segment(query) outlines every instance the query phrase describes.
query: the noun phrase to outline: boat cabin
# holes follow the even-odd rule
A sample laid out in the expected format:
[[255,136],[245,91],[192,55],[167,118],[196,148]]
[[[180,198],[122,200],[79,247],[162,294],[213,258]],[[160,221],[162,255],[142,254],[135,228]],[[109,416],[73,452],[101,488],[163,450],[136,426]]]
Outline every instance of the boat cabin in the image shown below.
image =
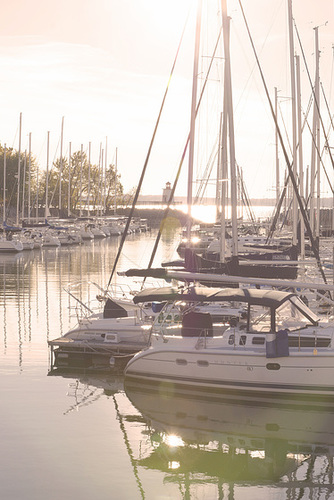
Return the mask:
[[[289,347],[328,347],[332,339],[325,331],[321,334],[318,327],[319,319],[298,296],[291,292],[272,290],[229,288],[224,289],[199,287],[179,288],[167,287],[157,289],[147,289],[136,295],[133,299],[135,303],[150,301],[157,303],[178,304],[183,311],[182,317],[181,336],[186,337],[213,336],[226,334],[228,345],[235,346],[261,347],[265,345],[267,350],[267,357],[289,355]],[[218,328],[214,324],[214,320],[209,313],[210,307],[200,307],[211,304],[221,305],[221,311],[233,309],[237,310],[242,304],[244,312],[238,318],[235,314],[230,316],[227,323]]]

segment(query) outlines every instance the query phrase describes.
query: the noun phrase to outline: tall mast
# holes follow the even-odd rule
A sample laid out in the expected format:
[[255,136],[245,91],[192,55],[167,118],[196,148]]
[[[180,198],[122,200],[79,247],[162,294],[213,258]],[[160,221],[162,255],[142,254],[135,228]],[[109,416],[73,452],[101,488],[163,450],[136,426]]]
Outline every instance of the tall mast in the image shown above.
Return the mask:
[[[280,171],[279,166],[278,145],[278,136],[277,127],[275,127],[275,144],[276,174],[276,205],[279,201],[280,197]],[[278,120],[278,91],[276,86],[275,88],[275,112],[276,120]]]
[[71,215],[71,142],[69,142],[69,155],[68,174],[68,217],[72,216]]
[[59,175],[59,216],[60,216],[62,201],[62,180],[63,160],[63,135],[64,121],[64,117],[62,117],[61,130],[60,152],[60,156]]
[[89,142],[88,151],[88,209],[87,213],[89,217],[90,214],[90,198],[91,180],[91,142]]
[[108,166],[107,159],[107,138],[106,136],[105,147],[105,160],[104,179],[104,188],[103,190],[104,196],[103,206],[104,216],[106,212],[106,200],[107,192],[106,188],[107,176],[107,170]]
[[228,200],[228,172],[227,149],[227,123],[226,108],[223,112],[222,133],[222,152],[221,150],[222,158],[222,184],[221,188],[222,196],[221,224],[220,253],[220,258],[221,262],[225,262],[226,232],[226,211]]
[[80,218],[82,215],[82,183],[83,165],[83,144],[81,144],[81,148],[80,163]]
[[25,216],[25,209],[24,211],[25,203],[25,194],[26,178],[26,174],[27,156],[27,152],[25,149],[24,160],[23,173],[22,192],[22,216],[21,214],[22,220],[23,220]]
[[37,163],[36,174],[36,222],[38,222],[39,210],[39,205],[38,207],[39,201],[39,168]]
[[101,152],[101,158],[100,177],[100,208],[99,213],[100,217],[102,216],[103,208],[103,188],[104,184],[103,180],[104,162],[104,150],[102,147]]
[[20,173],[21,165],[20,167],[21,153],[21,143],[22,123],[22,112],[20,113],[19,124],[19,141],[18,162],[18,166],[17,181],[18,185],[17,194],[17,199],[16,220],[16,225],[20,224],[19,223],[19,212],[20,192]]
[[[222,134],[221,141],[221,160],[222,166],[221,189],[222,208],[221,215],[220,255],[221,262],[225,262],[225,254],[226,240],[225,236],[226,230],[226,212],[228,201],[228,168],[227,145],[227,130],[228,126],[227,121],[228,93],[224,91],[227,86],[227,76],[226,67],[224,67],[224,81],[223,104],[222,122],[221,133]],[[224,7],[222,3],[222,11]],[[225,7],[226,10],[226,4]]]
[[3,189],[3,226],[6,221],[6,144],[4,144],[4,170]]
[[217,176],[216,189],[216,222],[219,219],[222,207],[222,184],[221,186],[223,176],[222,175],[222,112],[220,116],[219,138],[218,143],[217,166],[217,171],[216,178]]
[[313,234],[316,232],[315,211],[315,205],[314,201],[315,193],[315,181],[317,173],[316,172],[316,150],[318,127],[319,115],[318,117],[319,95],[319,87],[318,83],[319,79],[319,60],[318,37],[318,27],[314,28],[315,32],[315,47],[316,63],[315,76],[314,97],[313,110],[312,143],[311,157],[310,178],[310,223]]
[[48,130],[47,135],[47,152],[46,171],[46,183],[45,202],[45,218],[46,220],[49,214],[48,205],[48,190],[49,164],[49,145],[50,137],[50,133]]
[[100,202],[100,197],[102,184],[101,183],[101,167],[102,149],[102,143],[100,143],[99,159],[98,172],[98,192],[95,198],[97,205],[96,210],[96,214],[98,217],[100,210],[99,206]]
[[232,91],[231,77],[230,54],[230,19],[227,15],[227,7],[226,0],[222,0],[221,4],[222,8],[223,37],[224,41],[225,74],[224,83],[224,93],[226,93],[226,100],[224,96],[224,103],[226,107],[228,129],[229,143],[230,174],[231,194],[231,208],[232,230],[232,256],[237,258],[238,254],[237,214],[237,182],[236,169],[235,150],[234,125]]
[[[300,61],[299,56],[296,55],[296,73],[297,107],[298,129],[298,147],[299,169],[299,186],[300,196],[304,204],[304,173],[303,158],[302,135],[302,127],[301,104],[301,96]],[[303,217],[300,217],[300,252],[301,260],[305,260],[305,225]]]
[[30,223],[31,202],[31,131],[29,134],[29,149],[28,156],[29,158],[28,163],[29,173],[28,192],[28,223]]
[[114,191],[114,213],[116,216],[117,210],[117,170],[118,154],[118,150],[116,146],[115,157],[115,172]]
[[[293,174],[295,179],[297,179],[297,138],[296,131],[297,133],[296,120],[296,91],[295,74],[294,51],[293,29],[292,18],[292,0],[288,0],[288,20],[289,30],[290,52],[290,67],[291,89],[292,120],[292,151],[293,155],[292,159],[293,167]],[[298,206],[296,193],[292,191],[293,200],[292,205],[292,244],[295,245],[297,244],[297,240]]]
[[315,102],[317,110],[316,134],[315,136],[316,158],[316,178],[317,182],[316,215],[316,223],[315,234],[318,239],[320,236],[320,199],[321,195],[320,190],[320,175],[321,171],[320,166],[320,85],[319,87],[320,80],[319,59],[320,55],[319,48],[319,43],[318,26],[315,30],[315,43],[316,65],[315,95]]
[[191,230],[191,220],[192,198],[193,169],[194,159],[195,128],[196,109],[197,99],[198,68],[199,54],[201,23],[202,0],[198,0],[195,40],[194,60],[193,67],[192,99],[191,104],[190,132],[189,151],[188,176],[187,206],[188,210],[187,231],[187,241],[190,242]]

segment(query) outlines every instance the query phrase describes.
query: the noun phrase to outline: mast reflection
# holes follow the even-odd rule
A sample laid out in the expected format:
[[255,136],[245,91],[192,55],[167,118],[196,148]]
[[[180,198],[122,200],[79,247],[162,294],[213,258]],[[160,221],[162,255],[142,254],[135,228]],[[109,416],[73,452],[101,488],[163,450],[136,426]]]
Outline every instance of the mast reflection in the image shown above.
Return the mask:
[[255,484],[270,484],[289,489],[291,499],[298,498],[301,488],[310,488],[310,495],[302,498],[314,498],[315,492],[328,488],[328,492],[332,491],[333,479],[334,435],[334,407],[329,408],[311,404],[306,407],[297,403],[278,404],[272,399],[242,401],[219,394],[207,398],[187,389],[175,391],[172,386],[151,386],[125,381],[125,394],[147,422],[152,446],[150,453],[137,461],[141,466],[160,471],[166,474],[165,481],[182,484],[187,492],[199,485],[216,485],[218,497],[223,499],[223,491],[251,482]]

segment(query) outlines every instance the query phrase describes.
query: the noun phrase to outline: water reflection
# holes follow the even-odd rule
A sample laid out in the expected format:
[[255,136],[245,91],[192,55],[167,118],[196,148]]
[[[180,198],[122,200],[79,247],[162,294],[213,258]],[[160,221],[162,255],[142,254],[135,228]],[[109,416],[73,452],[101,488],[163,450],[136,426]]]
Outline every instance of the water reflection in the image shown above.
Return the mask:
[[[68,283],[81,282],[76,294],[84,303],[88,303],[92,297],[96,298],[96,289],[92,290],[90,282],[94,282],[104,288],[108,282],[118,246],[118,238],[107,238],[86,242],[80,245],[56,248],[42,248],[11,255],[0,254],[0,324],[3,333],[0,338],[0,365],[10,367],[17,366],[21,372],[28,362],[30,366],[48,362],[48,339],[56,338],[62,335],[77,323],[77,302],[66,293]],[[154,233],[131,234],[125,246],[119,269],[124,270],[128,268],[129,263],[139,265],[140,258],[145,266],[148,262],[155,237]],[[159,262],[169,258],[176,247],[175,238],[178,242],[178,234],[167,238],[157,258]],[[115,275],[114,284],[121,280]],[[127,287],[131,288],[132,284],[130,280]]]
[[96,402],[101,398],[105,396],[109,397],[124,391],[123,377],[109,374],[108,375],[98,374],[88,374],[83,373],[79,374],[70,371],[50,370],[47,376],[60,376],[69,380],[68,387],[68,391],[66,395],[71,401],[69,407],[64,412],[65,416],[73,411],[77,411]]
[[[310,488],[308,496],[304,491],[302,498],[318,498],[315,491],[332,491],[333,481],[334,425],[333,427],[334,408],[298,407],[291,405],[276,405],[274,400],[264,401],[260,404],[218,397],[205,398],[190,392],[175,392],[173,388],[161,386],[155,389],[127,382],[125,388],[127,396],[147,422],[152,446],[150,452],[138,460],[138,465],[165,473],[165,481],[183,484],[185,498],[190,498],[198,485],[216,485],[218,498],[223,498],[224,488],[232,489],[246,483],[268,485],[272,484],[289,489],[289,500],[300,498],[301,489]],[[146,428],[143,439],[147,439]]]
[[[243,401],[222,395],[207,398],[189,389],[175,391],[174,387],[162,385],[154,387],[126,381],[120,376],[64,373],[59,370],[49,374],[69,378],[67,395],[70,399],[70,404],[64,411],[64,415],[83,409],[105,398],[109,399],[115,412],[119,427],[118,432],[122,439],[130,460],[132,473],[141,498],[152,498],[151,494],[162,484],[168,485],[175,498],[240,498],[237,493],[247,487],[264,488],[268,499],[270,488],[276,488],[276,498],[301,499],[329,498],[333,488],[334,426],[334,407],[300,406],[294,403],[284,404],[268,399],[261,401]],[[145,481],[149,473],[150,487]]]
[[[1,394],[4,415],[1,439],[3,449],[2,484],[4,498],[48,498],[51,487],[54,498],[114,498],[117,490],[117,498],[207,498],[253,499],[282,498],[292,500],[299,498],[331,498],[333,486],[334,409],[328,408],[278,407],[273,400],[256,405],[220,398],[204,399],[193,393],[175,393],[171,388],[161,387],[157,391],[145,386],[123,385],[123,378],[99,374],[59,373],[47,379],[48,359],[47,338],[58,338],[78,321],[73,314],[74,301],[64,290],[70,282],[79,281],[83,283],[77,294],[86,304],[92,291],[89,282],[95,282],[103,287],[108,281],[117,249],[117,240],[105,239],[73,247],[35,250],[17,255],[0,255],[0,322],[3,333],[0,339],[0,370],[4,376]],[[132,264],[147,266],[155,235],[131,235],[126,244],[119,270],[126,270]],[[178,236],[171,232],[162,237],[163,243],[156,260],[157,265],[166,260],[173,260]]]

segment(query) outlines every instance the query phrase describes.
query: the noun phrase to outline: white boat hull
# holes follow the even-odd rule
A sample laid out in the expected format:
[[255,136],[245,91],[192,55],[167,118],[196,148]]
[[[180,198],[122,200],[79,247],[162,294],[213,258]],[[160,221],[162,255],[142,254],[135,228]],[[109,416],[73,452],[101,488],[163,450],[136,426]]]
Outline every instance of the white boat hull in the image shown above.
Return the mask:
[[[231,348],[220,349],[214,347],[215,339],[207,339],[207,348],[195,347],[198,339],[188,340],[189,348],[185,348],[185,339],[182,339],[182,350],[177,348],[176,341],[167,350],[161,340],[153,342],[154,347],[149,348],[136,355],[128,364],[125,370],[125,376],[129,378],[143,379],[158,382],[165,382],[233,392],[241,392],[245,395],[252,393],[291,394],[314,395],[334,398],[334,354],[327,350],[318,350],[310,348],[307,353],[291,349],[289,357],[267,358],[265,352],[245,352],[235,351]],[[155,343],[159,342],[163,345],[160,350]]]
[[23,250],[23,244],[19,241],[11,240],[7,240],[3,239],[5,240],[0,240],[0,253],[15,253],[19,252]]

